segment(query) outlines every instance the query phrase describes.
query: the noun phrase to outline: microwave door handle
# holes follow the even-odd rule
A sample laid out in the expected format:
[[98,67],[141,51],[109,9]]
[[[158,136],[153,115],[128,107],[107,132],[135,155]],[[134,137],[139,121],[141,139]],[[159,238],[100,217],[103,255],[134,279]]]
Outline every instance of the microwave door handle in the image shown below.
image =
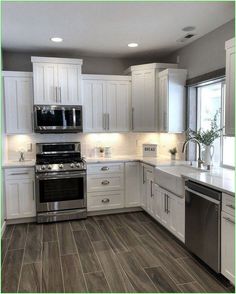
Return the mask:
[[73,110],[73,126],[76,127],[76,111],[74,107]]

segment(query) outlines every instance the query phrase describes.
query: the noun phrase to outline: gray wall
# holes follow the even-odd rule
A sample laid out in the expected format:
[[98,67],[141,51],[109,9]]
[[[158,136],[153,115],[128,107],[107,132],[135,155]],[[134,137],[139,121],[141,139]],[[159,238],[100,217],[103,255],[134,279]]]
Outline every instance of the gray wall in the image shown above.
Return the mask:
[[233,20],[220,27],[204,36],[187,46],[165,57],[168,62],[177,62],[177,56],[179,56],[179,67],[188,69],[188,78],[192,78],[200,75],[206,73],[225,67],[225,41],[226,41],[234,37],[235,34],[234,29],[234,20]]

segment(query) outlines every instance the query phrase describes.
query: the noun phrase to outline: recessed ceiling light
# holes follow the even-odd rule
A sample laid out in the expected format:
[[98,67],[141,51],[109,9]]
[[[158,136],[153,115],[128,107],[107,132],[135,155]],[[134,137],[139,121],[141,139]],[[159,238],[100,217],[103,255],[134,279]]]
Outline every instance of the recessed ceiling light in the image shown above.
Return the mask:
[[62,38],[58,37],[52,37],[50,40],[53,42],[61,42],[64,40]]
[[196,29],[196,27],[192,26],[187,26],[183,28],[182,31],[184,31],[188,32],[192,31]]
[[128,47],[133,47],[131,48],[136,47],[139,45],[136,43],[130,43],[129,42]]

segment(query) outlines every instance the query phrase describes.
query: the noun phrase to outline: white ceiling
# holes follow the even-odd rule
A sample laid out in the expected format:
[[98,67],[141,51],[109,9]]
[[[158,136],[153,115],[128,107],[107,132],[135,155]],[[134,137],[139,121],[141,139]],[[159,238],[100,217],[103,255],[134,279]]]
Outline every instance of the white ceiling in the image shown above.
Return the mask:
[[[18,51],[59,52],[64,51],[80,54],[84,56],[129,57],[147,56],[155,54],[160,56],[178,49],[226,23],[234,18],[234,1],[229,2],[122,2],[24,2],[2,2],[2,45],[3,49]],[[187,42],[183,44],[175,42],[187,33],[181,30],[186,26],[195,26],[197,35]],[[61,43],[52,43],[49,39],[53,36],[60,36],[65,40]],[[126,47],[129,42],[137,42],[140,46],[136,48]]]

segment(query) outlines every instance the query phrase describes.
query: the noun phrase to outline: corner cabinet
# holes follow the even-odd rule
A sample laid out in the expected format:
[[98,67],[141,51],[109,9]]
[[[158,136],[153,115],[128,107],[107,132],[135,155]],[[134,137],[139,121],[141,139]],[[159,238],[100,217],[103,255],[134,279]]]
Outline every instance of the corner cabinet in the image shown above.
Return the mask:
[[147,64],[132,66],[130,68],[132,79],[132,122],[131,127],[133,132],[154,132],[158,130],[158,73],[162,70],[169,68],[175,68],[178,66],[175,64],[156,63]]
[[25,134],[32,133],[32,123],[33,85],[32,73],[27,72],[23,72],[3,71],[4,96],[5,116],[5,124],[6,134]]
[[34,95],[34,104],[51,105],[81,105],[81,73],[82,59],[55,58],[35,57],[30,57],[33,64]]
[[226,88],[225,107],[225,135],[228,136],[235,136],[235,39],[231,39],[225,43],[226,55]]
[[125,165],[125,207],[139,207],[140,205],[140,196],[139,181],[139,177],[140,163],[138,162],[126,162]]
[[92,75],[83,75],[82,79],[83,79],[82,85],[83,91],[83,108],[84,132],[127,132],[130,128],[130,96],[131,78],[127,76]]
[[187,72],[185,69],[166,69],[158,74],[159,79],[158,92],[158,128],[159,132],[174,133],[182,133],[186,128],[186,118],[185,114],[186,110],[185,108],[186,102],[186,91],[185,87]]
[[16,219],[28,217],[32,217],[36,216],[35,190],[34,183],[34,168],[10,168],[5,170],[5,192],[6,214],[6,220],[12,219]]

